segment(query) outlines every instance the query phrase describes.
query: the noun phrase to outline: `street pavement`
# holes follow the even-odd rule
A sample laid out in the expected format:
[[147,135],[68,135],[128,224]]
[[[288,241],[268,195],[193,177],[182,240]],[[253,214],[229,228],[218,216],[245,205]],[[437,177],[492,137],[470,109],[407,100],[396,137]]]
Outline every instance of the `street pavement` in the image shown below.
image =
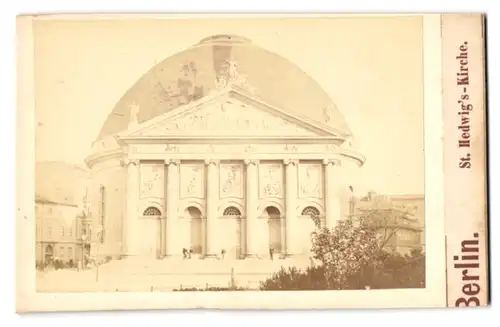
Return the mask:
[[170,291],[181,288],[229,287],[233,279],[236,286],[251,289],[258,289],[261,282],[270,277],[282,267],[294,266],[298,268],[305,268],[309,263],[308,258],[298,258],[272,261],[267,259],[225,260],[207,259],[203,260],[193,259],[189,260],[175,259],[167,259],[161,260],[138,258],[132,259],[114,260],[102,265],[98,268],[94,267],[81,271],[67,269],[63,270],[42,272],[37,273],[37,291],[42,292],[153,292]]

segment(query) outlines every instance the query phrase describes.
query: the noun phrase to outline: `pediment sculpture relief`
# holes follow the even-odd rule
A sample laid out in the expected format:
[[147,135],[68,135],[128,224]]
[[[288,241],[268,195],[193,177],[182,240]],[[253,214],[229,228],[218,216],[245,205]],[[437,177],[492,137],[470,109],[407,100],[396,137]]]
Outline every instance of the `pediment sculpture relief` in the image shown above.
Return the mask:
[[162,123],[151,129],[145,130],[141,135],[161,135],[165,133],[180,131],[193,132],[212,132],[221,133],[228,132],[232,133],[243,132],[250,132],[253,134],[257,131],[265,131],[265,134],[281,135],[285,134],[294,135],[311,136],[315,134],[295,124],[289,122],[282,118],[262,110],[244,105],[236,101],[229,100],[221,103],[208,104],[198,109],[194,112],[188,113],[181,117]]

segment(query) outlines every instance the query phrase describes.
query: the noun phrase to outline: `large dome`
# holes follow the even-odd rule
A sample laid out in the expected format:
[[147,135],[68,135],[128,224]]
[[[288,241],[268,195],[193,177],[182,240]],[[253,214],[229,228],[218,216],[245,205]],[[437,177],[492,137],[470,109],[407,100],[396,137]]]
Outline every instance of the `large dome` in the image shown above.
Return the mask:
[[106,120],[97,138],[99,140],[127,129],[131,104],[139,105],[137,117],[139,124],[180,106],[203,97],[216,88],[219,81],[234,73],[231,67],[236,68],[239,77],[254,96],[270,104],[300,117],[305,117],[334,128],[341,136],[350,137],[351,133],[343,117],[329,97],[316,82],[295,65],[282,57],[253,44],[250,40],[239,36],[229,35],[216,35],[204,39],[190,48],[167,58],[144,74],[125,94],[119,101]]

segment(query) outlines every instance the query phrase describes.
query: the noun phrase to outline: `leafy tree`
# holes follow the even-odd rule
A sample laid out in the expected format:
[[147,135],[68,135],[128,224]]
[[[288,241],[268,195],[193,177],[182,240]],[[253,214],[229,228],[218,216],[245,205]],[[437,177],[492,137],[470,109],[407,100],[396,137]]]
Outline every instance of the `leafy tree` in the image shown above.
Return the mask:
[[406,213],[397,210],[377,208],[368,210],[360,210],[356,216],[338,222],[335,228],[319,228],[319,220],[316,221],[317,229],[312,235],[312,251],[319,264],[302,271],[295,268],[283,269],[261,284],[261,289],[271,290],[296,289],[364,289],[367,285],[371,288],[398,288],[421,287],[425,286],[425,256],[421,250],[415,250],[409,255],[401,255],[388,249],[395,244],[397,232],[403,227],[406,220]]
[[[416,268],[410,262],[424,256],[418,251],[412,253],[410,257],[401,255],[396,252],[391,252],[388,248],[396,244],[396,238],[398,231],[410,224],[406,212],[390,208],[371,208],[358,211],[357,215],[343,221],[339,221],[335,228],[331,229],[325,228],[315,231],[312,236],[312,249],[314,256],[324,266],[329,289],[359,289],[368,286],[372,288],[387,288],[391,284],[397,285],[400,280],[410,273],[410,268]],[[425,260],[420,260],[421,265],[425,268]],[[420,280],[419,276],[415,276],[412,280]],[[386,275],[393,277],[391,281]],[[420,285],[420,281],[414,282]]]
[[358,272],[362,267],[366,265],[375,257],[379,250],[379,245],[377,233],[371,229],[367,229],[363,223],[356,224],[350,219],[339,221],[335,228],[332,229],[324,228],[313,233],[312,238],[312,251],[314,254],[314,259],[318,260],[324,268],[325,276],[328,289],[344,289],[348,287],[348,277]]

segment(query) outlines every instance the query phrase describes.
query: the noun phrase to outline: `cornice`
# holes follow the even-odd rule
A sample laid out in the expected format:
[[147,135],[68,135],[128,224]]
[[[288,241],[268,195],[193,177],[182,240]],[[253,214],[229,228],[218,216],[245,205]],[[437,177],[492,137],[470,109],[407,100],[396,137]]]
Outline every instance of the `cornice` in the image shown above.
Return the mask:
[[221,136],[199,135],[166,135],[164,136],[128,136],[120,138],[120,142],[123,144],[134,144],[157,143],[169,142],[182,143],[201,143],[203,144],[212,142],[221,143],[261,143],[266,144],[271,143],[280,144],[284,142],[307,143],[313,142],[317,144],[329,144],[333,142],[342,142],[344,138],[333,136],[263,136]]
[[119,158],[123,155],[124,151],[120,148],[116,149],[95,153],[94,153],[88,156],[84,161],[89,168],[91,168],[96,164],[100,162],[105,161],[110,159]]
[[366,161],[366,157],[359,153],[353,151],[347,150],[343,150],[338,153],[342,156],[349,158],[355,161],[356,163],[359,167],[363,166]]
[[227,92],[230,96],[234,96],[237,98],[243,98],[243,101],[253,104],[259,107],[264,107],[272,110],[277,112],[291,120],[301,124],[306,124],[310,128],[314,129],[317,133],[324,133],[333,134],[345,140],[348,136],[336,129],[324,124],[317,122],[305,117],[292,114],[277,107],[273,106],[269,104],[264,100],[260,98],[250,94],[243,89],[239,87],[235,86],[231,86]]

